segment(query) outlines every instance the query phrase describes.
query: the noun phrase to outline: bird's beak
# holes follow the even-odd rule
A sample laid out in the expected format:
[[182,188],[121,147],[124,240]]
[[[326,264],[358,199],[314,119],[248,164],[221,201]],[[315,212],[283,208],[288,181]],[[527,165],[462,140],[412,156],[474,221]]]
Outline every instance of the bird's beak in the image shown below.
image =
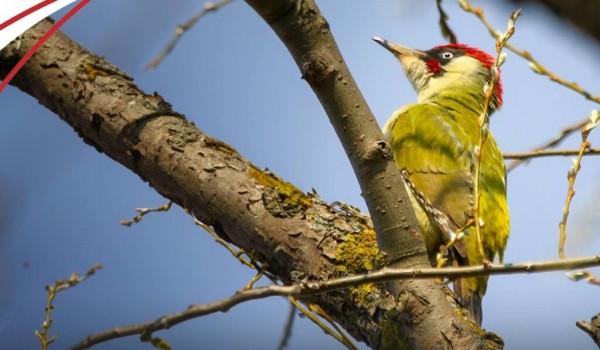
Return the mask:
[[394,55],[400,62],[405,73],[413,86],[417,91],[421,91],[424,87],[428,80],[426,78],[429,73],[429,68],[426,62],[428,54],[422,51],[416,50],[394,43],[388,41],[379,37],[372,37],[373,40],[394,54]]
[[401,57],[410,57],[421,58],[427,55],[422,51],[416,50],[394,43],[388,41],[379,37],[375,36],[376,37],[372,37],[373,40],[391,52],[396,56]]

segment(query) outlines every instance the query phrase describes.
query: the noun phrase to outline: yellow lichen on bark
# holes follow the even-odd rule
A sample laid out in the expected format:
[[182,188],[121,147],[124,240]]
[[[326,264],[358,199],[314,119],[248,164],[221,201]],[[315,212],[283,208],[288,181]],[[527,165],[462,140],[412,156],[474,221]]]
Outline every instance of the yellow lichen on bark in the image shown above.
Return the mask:
[[338,271],[352,273],[360,273],[375,269],[383,266],[385,262],[384,257],[380,252],[377,246],[376,234],[374,230],[365,226],[365,230],[358,233],[352,233],[348,234],[344,237],[344,241],[340,243],[336,251],[336,259],[338,263]]
[[[376,235],[375,231],[363,224],[364,228],[362,231],[355,233],[350,233],[344,236],[344,241],[341,242],[336,250],[337,271],[346,274],[354,274],[366,272],[384,266],[385,262],[385,257],[380,252],[377,246]],[[365,283],[353,287],[349,290],[356,302],[367,301],[371,298],[380,295],[380,291],[375,283]]]
[[303,210],[312,207],[313,203],[311,197],[307,195],[291,183],[283,181],[282,179],[273,174],[261,170],[253,166],[251,166],[248,171],[250,176],[260,185],[268,188],[276,190],[277,198],[272,198],[275,196],[263,196],[263,200],[268,209],[273,206],[273,199],[278,202],[280,209],[275,216],[282,216],[281,210],[293,215],[300,209]]

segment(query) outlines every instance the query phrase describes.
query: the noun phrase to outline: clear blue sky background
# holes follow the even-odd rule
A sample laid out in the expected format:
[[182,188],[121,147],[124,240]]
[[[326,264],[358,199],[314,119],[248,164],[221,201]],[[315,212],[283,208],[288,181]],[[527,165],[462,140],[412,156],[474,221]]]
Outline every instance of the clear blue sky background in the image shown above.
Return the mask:
[[[118,222],[133,215],[133,207],[160,205],[166,201],[130,171],[84,144],[72,129],[30,97],[11,87],[0,94],[0,311],[0,344],[8,349],[38,349],[33,331],[41,326],[46,298],[44,286],[75,271],[82,273],[97,262],[105,268],[87,282],[57,296],[52,332],[59,335],[55,348],[61,350],[90,334],[114,326],[140,322],[199,303],[205,303],[230,295],[247,283],[254,273],[235,260],[176,207],[166,214],[151,215],[129,229]],[[202,1],[141,0],[136,1],[93,1],[63,28],[75,40],[132,75],[141,88],[159,93],[208,134],[226,141],[259,166],[266,167],[308,192],[313,187],[328,201],[339,200],[365,208],[354,175],[324,112],[287,52],[268,26],[242,1],[236,1],[216,14],[210,14],[186,35],[177,48],[156,71],[146,72],[142,68],[165,44],[176,26],[200,8]],[[343,54],[381,125],[397,107],[413,102],[416,97],[394,58],[370,39],[374,34],[423,50],[444,42],[439,32],[434,1],[319,1],[319,5],[327,18]],[[579,319],[587,320],[598,311],[599,287],[569,281],[562,272],[542,274],[492,277],[484,303],[484,327],[503,335],[508,349],[594,349],[592,341],[573,324]],[[505,107],[492,118],[492,131],[505,152],[525,151],[554,136],[561,127],[584,118],[596,105],[532,72],[524,61],[511,53],[503,69]],[[567,187],[566,175],[571,163],[569,158],[538,159],[508,175],[512,230],[505,258],[509,262],[557,258],[558,227]],[[288,310],[286,300],[274,298],[242,304],[226,313],[208,316],[160,333],[177,349],[276,348]],[[540,8],[526,5],[512,43],[529,50],[550,69],[600,94],[599,45]],[[600,160],[586,157],[576,186],[577,192],[571,212],[567,250],[569,257],[600,253],[598,205]],[[451,24],[461,41],[493,52],[494,42],[474,16],[462,12],[453,1],[445,1]],[[339,345],[306,319],[297,318],[289,349],[341,349]],[[513,3],[480,0],[494,25],[504,30]],[[100,349],[149,349],[134,337],[96,347]],[[579,136],[569,138],[564,147],[578,148]],[[590,140],[599,142],[599,130]]]

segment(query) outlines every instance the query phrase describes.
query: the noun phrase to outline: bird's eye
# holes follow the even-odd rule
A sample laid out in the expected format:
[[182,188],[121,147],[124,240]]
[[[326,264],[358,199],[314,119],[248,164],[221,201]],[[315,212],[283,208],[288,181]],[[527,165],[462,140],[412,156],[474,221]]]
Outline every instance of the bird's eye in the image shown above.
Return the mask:
[[455,56],[449,51],[445,51],[447,52],[442,52],[442,58],[446,60],[448,60]]
[[448,60],[452,58],[453,56],[452,52],[446,51],[441,54],[441,57],[446,60]]

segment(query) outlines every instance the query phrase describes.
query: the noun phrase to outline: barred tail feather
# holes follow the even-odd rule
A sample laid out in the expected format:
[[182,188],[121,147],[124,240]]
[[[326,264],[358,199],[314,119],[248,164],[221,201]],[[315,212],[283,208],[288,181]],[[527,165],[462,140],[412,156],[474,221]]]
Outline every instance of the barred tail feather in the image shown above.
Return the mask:
[[458,279],[453,282],[454,287],[454,291],[460,302],[470,313],[480,327],[482,323],[482,297],[475,291],[469,288],[469,284],[466,279]]

